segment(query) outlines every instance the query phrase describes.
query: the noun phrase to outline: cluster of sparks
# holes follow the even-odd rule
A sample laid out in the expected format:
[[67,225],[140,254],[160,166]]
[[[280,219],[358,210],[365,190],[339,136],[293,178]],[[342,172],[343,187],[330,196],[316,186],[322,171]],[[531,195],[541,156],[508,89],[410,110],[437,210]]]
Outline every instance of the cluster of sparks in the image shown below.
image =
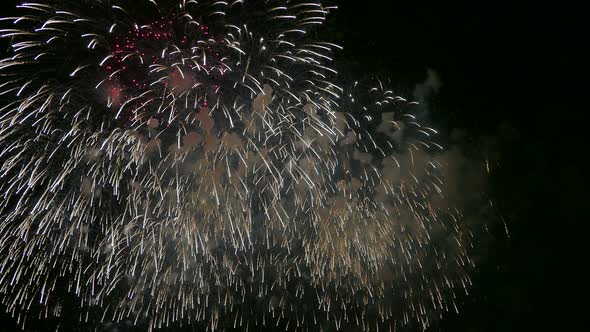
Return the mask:
[[473,264],[468,252],[473,236],[461,220],[461,211],[439,203],[444,200],[444,166],[430,156],[443,149],[433,141],[437,130],[420,125],[410,113],[412,104],[377,82],[335,85],[338,75],[331,65],[335,44],[309,40],[309,32],[322,24],[333,7],[317,0],[143,1],[43,1],[19,5],[24,15],[2,19],[13,25],[0,33],[11,40],[12,55],[0,62],[0,197],[0,300],[23,326],[36,307],[41,317],[60,316],[62,289],[77,298],[81,322],[129,322],[157,327],[200,323],[209,330],[224,329],[256,330],[264,326],[307,331],[318,326],[374,328],[418,325],[424,328],[445,311],[456,310],[455,292],[469,288],[470,280],[465,268]]

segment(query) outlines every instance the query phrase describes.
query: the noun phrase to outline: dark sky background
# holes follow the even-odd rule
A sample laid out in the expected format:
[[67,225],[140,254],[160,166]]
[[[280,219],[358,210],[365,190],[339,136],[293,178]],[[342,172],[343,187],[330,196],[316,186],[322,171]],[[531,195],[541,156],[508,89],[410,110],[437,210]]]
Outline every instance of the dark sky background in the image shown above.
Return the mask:
[[[377,74],[381,77],[389,77],[398,84],[397,91],[412,93],[414,85],[425,80],[427,67],[434,70],[443,84],[438,94],[432,98],[428,116],[445,133],[458,129],[465,133],[462,145],[476,147],[480,142],[493,141],[494,166],[489,181],[489,191],[509,228],[510,238],[505,240],[497,230],[492,233],[498,237],[488,248],[488,253],[474,278],[475,287],[471,297],[461,300],[460,315],[447,315],[432,331],[519,331],[564,330],[572,321],[566,276],[580,268],[570,253],[573,249],[572,224],[584,222],[577,213],[582,208],[584,187],[581,168],[584,144],[577,139],[576,120],[563,105],[549,111],[544,107],[558,98],[549,64],[568,60],[559,56],[561,38],[553,26],[557,21],[542,21],[539,8],[506,6],[490,2],[486,5],[476,1],[469,5],[429,5],[417,2],[376,0],[356,1],[341,1],[340,9],[331,20],[330,35],[346,48],[339,56],[357,74]],[[10,317],[3,316],[0,330],[9,331],[16,326]],[[12,1],[2,0],[0,16],[9,15]]]
[[569,81],[557,78],[556,71],[567,71],[565,63],[574,61],[566,53],[566,38],[574,38],[570,31],[565,32],[568,19],[574,21],[574,16],[563,16],[560,9],[526,5],[507,5],[495,2],[449,5],[446,0],[435,6],[416,1],[386,1],[365,1],[371,7],[343,3],[336,20],[343,35],[346,56],[363,64],[358,67],[388,75],[407,87],[426,79],[426,67],[436,71],[443,85],[431,104],[429,115],[438,127],[449,132],[458,129],[467,134],[461,145],[477,147],[481,142],[494,141],[491,152],[497,160],[489,180],[489,190],[509,229],[510,237],[506,242],[499,238],[491,245],[475,279],[473,296],[463,302],[459,315],[450,315],[432,330],[451,331],[517,331],[564,330],[576,321],[573,301],[569,300],[575,274],[580,268],[574,257],[574,230],[580,227],[584,188],[582,168],[585,147],[579,109],[566,106],[564,99],[571,97],[571,89],[567,95],[560,95],[560,86],[570,89]]

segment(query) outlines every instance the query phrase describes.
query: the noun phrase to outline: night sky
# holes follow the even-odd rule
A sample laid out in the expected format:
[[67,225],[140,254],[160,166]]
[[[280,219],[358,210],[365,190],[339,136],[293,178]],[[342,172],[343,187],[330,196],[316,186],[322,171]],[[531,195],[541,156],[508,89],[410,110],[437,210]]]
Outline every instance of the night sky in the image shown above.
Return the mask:
[[[494,3],[447,7],[441,4],[434,7],[407,1],[341,1],[340,10],[330,19],[331,25],[324,33],[345,47],[340,56],[352,75],[390,77],[398,92],[411,95],[415,86],[427,79],[428,70],[435,72],[442,84],[437,93],[431,96],[427,116],[445,135],[461,132],[461,138],[447,143],[458,146],[464,151],[478,151],[485,148],[492,162],[488,185],[489,194],[508,228],[509,238],[505,236],[501,219],[490,230],[492,240],[473,279],[475,284],[471,296],[460,300],[459,315],[448,314],[432,331],[526,331],[562,329],[572,322],[564,314],[568,312],[562,275],[572,272],[573,260],[571,255],[560,253],[573,245],[568,234],[575,231],[569,226],[572,221],[583,222],[576,213],[582,206],[583,180],[580,164],[584,155],[578,149],[584,145],[564,136],[574,130],[572,125],[563,123],[577,120],[564,118],[565,110],[555,109],[549,113],[539,106],[539,99],[549,98],[552,87],[539,90],[531,83],[546,80],[550,74],[542,70],[544,63],[539,54],[547,50],[539,46],[554,38],[549,29],[540,29],[532,8],[502,7]],[[10,317],[2,316],[2,331],[10,331],[16,326]],[[2,2],[1,16],[9,16],[13,0]],[[44,331],[46,326],[30,326],[35,330]]]
[[550,20],[545,18],[545,8],[488,3],[450,6],[446,3],[434,6],[405,1],[392,1],[389,7],[377,5],[370,7],[342,5],[339,19],[345,22],[342,27],[348,57],[369,65],[367,70],[387,73],[401,83],[424,81],[427,67],[439,73],[442,86],[430,106],[430,115],[436,124],[450,132],[458,128],[467,135],[458,144],[464,149],[491,140],[493,147],[490,151],[498,161],[488,181],[490,192],[509,228],[510,234],[508,241],[499,240],[489,247],[488,256],[475,279],[475,296],[464,302],[460,315],[447,317],[438,328],[443,331],[512,331],[561,330],[574,323],[568,291],[576,260],[572,256],[574,243],[571,225],[582,221],[580,212],[583,205],[582,157],[581,125],[574,120],[580,113],[570,108],[557,95],[561,85],[570,85],[563,79],[556,79],[555,71],[564,70],[566,62],[574,60],[566,55],[565,39],[572,37],[561,32],[566,23],[556,7]]

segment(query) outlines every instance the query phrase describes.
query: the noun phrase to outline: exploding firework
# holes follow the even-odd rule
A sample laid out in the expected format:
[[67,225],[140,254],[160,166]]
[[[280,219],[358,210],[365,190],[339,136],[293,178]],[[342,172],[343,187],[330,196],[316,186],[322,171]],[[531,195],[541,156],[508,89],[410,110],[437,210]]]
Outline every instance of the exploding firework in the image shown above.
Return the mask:
[[378,81],[342,83],[331,62],[337,45],[310,39],[310,32],[323,24],[334,4],[314,0],[150,1],[149,0],[41,1],[19,5],[21,16],[2,19],[11,26],[0,33],[10,40],[11,54],[0,62],[2,104],[0,119],[0,300],[22,324],[40,306],[42,317],[59,316],[64,294],[72,294],[80,310],[80,321],[94,323],[129,321],[155,328],[193,323],[211,329],[256,329],[265,326],[304,330],[320,326],[363,328],[428,325],[445,311],[455,310],[455,293],[470,286],[467,269],[474,263],[468,252],[474,238],[459,209],[445,205],[444,165],[435,156],[443,148],[434,141],[436,130],[419,124],[411,112],[414,103],[394,94]]

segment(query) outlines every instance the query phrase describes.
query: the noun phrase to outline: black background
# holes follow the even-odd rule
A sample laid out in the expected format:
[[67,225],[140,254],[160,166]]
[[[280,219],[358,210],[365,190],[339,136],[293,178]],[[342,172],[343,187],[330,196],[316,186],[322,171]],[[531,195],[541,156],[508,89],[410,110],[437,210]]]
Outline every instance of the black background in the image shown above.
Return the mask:
[[[458,128],[466,133],[465,140],[476,142],[485,137],[495,138],[498,159],[489,181],[491,194],[509,229],[510,239],[500,239],[492,246],[474,278],[475,288],[471,298],[462,299],[459,315],[449,314],[431,330],[450,331],[518,331],[563,330],[573,324],[575,302],[568,300],[574,280],[569,277],[583,270],[583,261],[575,261],[573,255],[575,242],[573,235],[585,219],[578,212],[582,209],[584,188],[582,166],[586,148],[583,142],[579,114],[563,101],[573,96],[561,94],[559,87],[570,83],[555,76],[560,67],[571,60],[566,54],[565,40],[569,34],[561,23],[570,17],[551,8],[496,3],[442,4],[434,6],[425,3],[401,1],[346,1],[340,2],[340,10],[330,19],[331,27],[326,31],[332,39],[346,47],[339,57],[350,65],[352,74],[377,74],[398,83],[397,89],[411,93],[414,85],[426,79],[426,67],[435,70],[443,83],[440,94],[434,98],[429,116],[446,133]],[[9,331],[16,328],[13,319],[3,314],[1,330]],[[13,1],[2,0],[0,16],[10,15]],[[41,331],[53,325],[28,327]]]

